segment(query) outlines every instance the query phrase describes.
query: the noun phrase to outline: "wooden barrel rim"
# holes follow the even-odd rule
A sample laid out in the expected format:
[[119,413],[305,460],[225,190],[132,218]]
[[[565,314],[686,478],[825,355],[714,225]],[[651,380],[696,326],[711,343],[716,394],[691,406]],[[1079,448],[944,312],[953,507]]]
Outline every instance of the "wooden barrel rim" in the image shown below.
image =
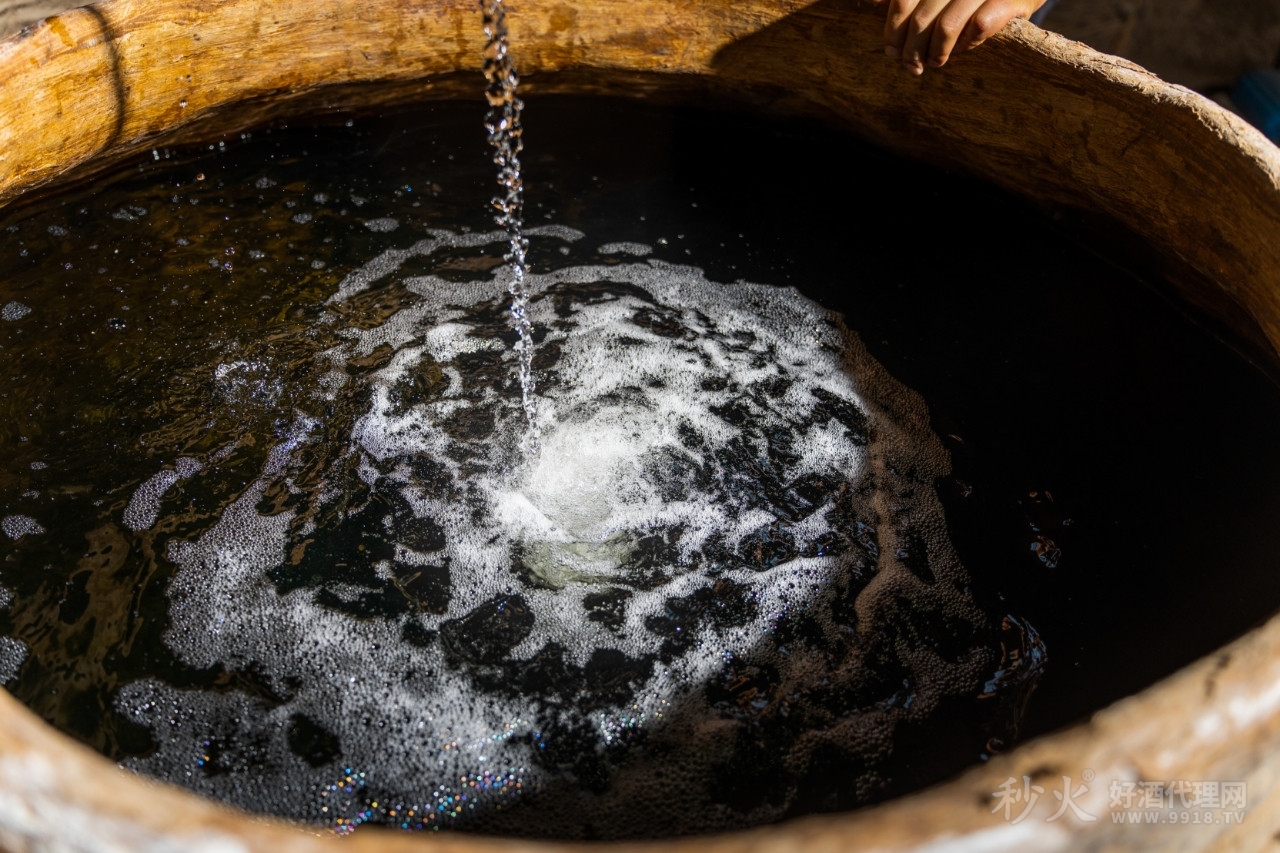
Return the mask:
[[[683,91],[733,95],[783,114],[820,115],[897,152],[966,169],[1016,193],[1110,221],[1173,259],[1169,277],[1182,299],[1227,325],[1268,359],[1280,352],[1280,152],[1247,124],[1192,92],[1164,83],[1136,66],[1018,22],[986,46],[919,80],[903,74],[881,56],[881,10],[864,0],[602,0],[509,2],[516,59],[531,90],[667,98]],[[303,4],[277,0],[110,0],[45,20],[0,44],[0,206],[104,170],[154,146],[213,137],[295,110],[327,110],[478,93],[479,12],[444,0],[332,0]],[[1086,850],[1129,847],[1221,850],[1262,847],[1280,828],[1280,617],[1240,640],[1071,729],[1033,741],[930,790],[869,809],[706,838],[613,845],[617,850]],[[52,730],[0,690],[0,848],[7,850],[368,851],[573,849],[575,845],[364,829],[343,840],[244,814],[132,775]],[[1108,783],[1178,779],[1246,782],[1249,807],[1239,823],[1135,826],[1112,821]],[[1046,792],[1030,815],[1016,823],[992,812],[1000,785],[1025,776]],[[1075,801],[1096,821],[1052,817],[1064,775],[1081,785],[1086,770],[1092,783]],[[1019,239],[1014,226],[998,239]]]

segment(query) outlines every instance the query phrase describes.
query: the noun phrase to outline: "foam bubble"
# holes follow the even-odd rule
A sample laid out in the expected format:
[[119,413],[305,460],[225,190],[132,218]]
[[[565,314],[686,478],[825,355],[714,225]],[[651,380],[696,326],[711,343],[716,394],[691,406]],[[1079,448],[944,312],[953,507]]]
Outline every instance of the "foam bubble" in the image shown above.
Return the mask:
[[388,233],[396,230],[399,226],[398,220],[392,217],[382,217],[364,221],[365,227],[372,231],[379,233]]

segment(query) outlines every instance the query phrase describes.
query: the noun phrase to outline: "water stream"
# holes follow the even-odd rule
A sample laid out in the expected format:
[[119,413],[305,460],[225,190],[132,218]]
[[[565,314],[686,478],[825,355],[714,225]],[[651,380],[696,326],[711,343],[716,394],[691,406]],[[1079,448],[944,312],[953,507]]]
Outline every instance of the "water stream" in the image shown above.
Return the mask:
[[510,292],[512,321],[518,335],[519,373],[521,399],[527,422],[527,430],[522,442],[527,452],[537,454],[540,440],[535,393],[536,387],[532,366],[534,352],[533,329],[527,312],[528,296],[525,284],[528,244],[523,232],[524,203],[520,156],[523,146],[521,115],[523,105],[517,94],[518,77],[510,52],[509,36],[503,0],[482,0],[483,26],[487,41],[483,54],[483,67],[488,105],[485,125],[497,168],[497,179],[502,194],[492,199],[496,223],[507,233],[509,249],[505,257],[511,268]]

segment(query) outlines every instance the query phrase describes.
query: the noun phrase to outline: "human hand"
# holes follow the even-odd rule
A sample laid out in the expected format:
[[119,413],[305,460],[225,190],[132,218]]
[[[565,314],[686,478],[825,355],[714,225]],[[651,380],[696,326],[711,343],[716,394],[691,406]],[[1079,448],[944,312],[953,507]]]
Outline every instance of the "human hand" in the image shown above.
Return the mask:
[[1047,0],[873,0],[888,6],[885,28],[885,53],[891,57],[900,60],[906,69],[917,75],[923,74],[925,65],[936,68],[945,64],[954,52],[967,50],[978,45],[1001,30],[1015,17],[1028,17],[1042,6]]

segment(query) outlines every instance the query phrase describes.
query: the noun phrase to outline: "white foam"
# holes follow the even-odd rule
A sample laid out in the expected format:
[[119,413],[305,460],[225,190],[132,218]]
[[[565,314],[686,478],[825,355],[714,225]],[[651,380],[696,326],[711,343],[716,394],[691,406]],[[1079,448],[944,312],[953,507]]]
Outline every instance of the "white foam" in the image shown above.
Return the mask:
[[600,254],[625,254],[642,257],[652,254],[653,250],[650,245],[636,242],[627,242],[613,242],[601,245],[596,251]]
[[[121,688],[119,710],[157,735],[158,749],[128,765],[246,806],[345,826],[359,820],[359,796],[330,785],[344,767],[440,824],[466,820],[563,781],[539,756],[549,732],[592,730],[597,750],[614,749],[678,724],[704,736],[724,723],[690,716],[699,692],[734,660],[750,658],[789,615],[817,608],[829,590],[861,572],[876,573],[858,607],[868,623],[896,597],[932,595],[895,559],[896,527],[908,522],[929,543],[928,562],[951,590],[963,576],[946,539],[932,483],[948,466],[918,399],[887,376],[836,317],[790,288],[711,282],[697,269],[654,261],[571,267],[528,277],[534,326],[547,330],[542,352],[556,354],[539,381],[542,454],[529,459],[518,450],[523,421],[514,380],[514,357],[483,307],[504,305],[504,273],[464,284],[429,275],[396,279],[407,259],[502,242],[506,235],[435,232],[406,249],[391,249],[346,276],[329,302],[338,343],[317,356],[318,396],[271,384],[255,363],[235,362],[214,367],[213,378],[228,398],[327,399],[327,414],[297,412],[293,428],[275,438],[256,478],[229,496],[213,526],[166,545],[174,569],[167,643],[179,660],[197,669],[250,667],[283,698],[270,703],[236,690],[201,693],[146,679]],[[485,679],[510,679],[541,655],[584,669],[604,649],[623,654],[636,667],[623,700],[582,693],[537,697],[481,686]],[[884,516],[870,569],[824,549],[858,490]],[[196,460],[182,460],[137,487],[124,513],[127,527],[152,529],[169,488],[202,470]],[[406,288],[421,297],[382,321],[342,327],[354,296],[382,282]],[[300,714],[332,734],[341,750],[313,767],[294,754],[287,734]],[[680,796],[695,796],[729,747],[712,739],[672,760],[686,770]],[[903,662],[921,695],[948,689],[954,673],[924,651]],[[799,647],[787,652],[796,682],[832,664]],[[395,353],[373,374],[347,366],[385,344]],[[264,516],[263,497],[282,488],[294,496],[289,509]],[[217,759],[202,757],[202,743],[213,736],[241,746]],[[449,593],[436,600],[412,585],[444,573]],[[581,232],[552,225],[529,233],[562,240],[581,239]],[[353,614],[380,594],[404,609]],[[600,595],[615,595],[609,619],[590,616]],[[729,825],[741,817],[707,806],[709,825]],[[203,774],[204,760],[230,762],[237,772]],[[711,615],[678,622],[681,607],[706,607]],[[470,793],[466,813],[452,811],[462,785]],[[972,604],[959,603],[955,620],[974,619]],[[330,544],[339,525],[348,526],[345,543]],[[802,484],[812,482],[819,497],[802,498]],[[615,243],[609,254],[645,248]]]
[[392,217],[381,217],[364,221],[365,227],[372,231],[379,233],[388,233],[396,230],[399,226],[398,220]]
[[556,224],[547,224],[524,229],[524,234],[528,237],[550,237],[570,243],[576,242],[586,236],[584,232],[567,226]]
[[122,521],[130,530],[139,531],[146,530],[153,526],[159,515],[161,499],[172,486],[198,472],[204,465],[194,458],[183,457],[176,462],[174,468],[159,471],[137,488],[131,498],[123,513]]
[[45,533],[45,529],[34,519],[26,515],[14,514],[0,519],[0,529],[10,538],[16,540],[28,535],[39,535]]
[[14,638],[0,636],[0,685],[7,683],[16,677],[28,654],[28,649],[25,644]]
[[0,307],[0,319],[7,321],[16,321],[26,316],[31,313],[31,309],[24,304],[15,300],[7,303],[2,307]]
[[445,247],[463,248],[483,245],[499,242],[504,232],[461,234],[440,230],[429,230],[430,237],[423,239],[404,249],[388,249],[361,267],[349,273],[339,284],[338,291],[329,299],[330,303],[346,301],[397,270],[410,258],[429,255]]

